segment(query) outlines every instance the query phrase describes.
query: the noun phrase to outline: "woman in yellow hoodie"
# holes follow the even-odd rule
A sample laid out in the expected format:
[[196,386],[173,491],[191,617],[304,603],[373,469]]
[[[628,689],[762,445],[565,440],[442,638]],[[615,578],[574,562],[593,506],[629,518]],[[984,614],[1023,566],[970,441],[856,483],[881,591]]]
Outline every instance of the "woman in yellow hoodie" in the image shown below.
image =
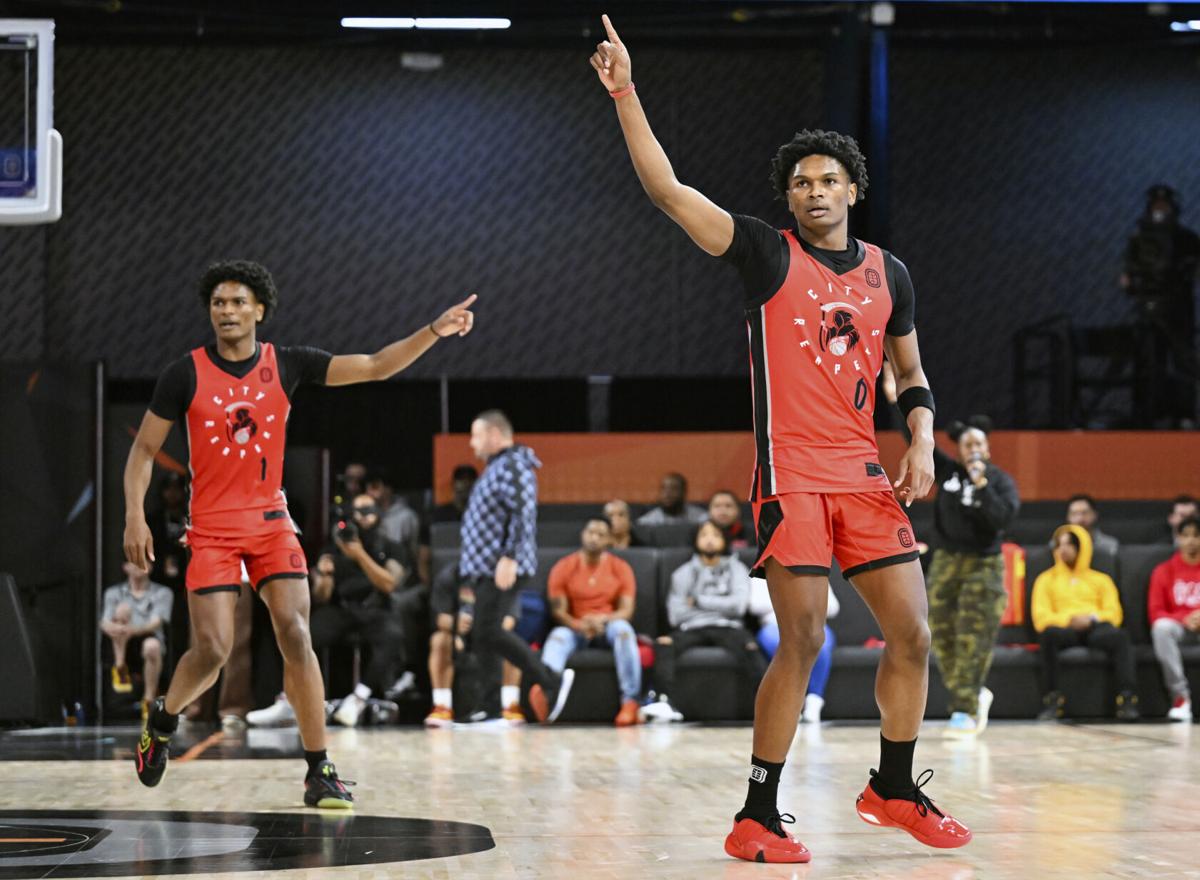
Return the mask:
[[1134,652],[1128,633],[1120,629],[1123,614],[1117,589],[1109,575],[1091,569],[1092,543],[1090,535],[1081,526],[1065,525],[1055,530],[1052,542],[1056,564],[1036,578],[1032,594],[1032,616],[1034,627],[1040,633],[1041,656],[1047,691],[1039,720],[1052,720],[1064,716],[1065,697],[1058,689],[1058,653],[1065,648],[1086,647],[1100,650],[1109,655],[1117,685],[1116,714],[1120,721],[1135,721],[1139,717]]

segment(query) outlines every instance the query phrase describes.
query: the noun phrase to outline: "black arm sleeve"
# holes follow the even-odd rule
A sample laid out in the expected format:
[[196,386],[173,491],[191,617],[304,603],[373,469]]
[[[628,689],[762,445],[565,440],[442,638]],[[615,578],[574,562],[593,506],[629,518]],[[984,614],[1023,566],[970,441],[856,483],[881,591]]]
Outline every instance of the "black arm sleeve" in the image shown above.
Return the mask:
[[728,250],[718,258],[738,269],[743,282],[745,302],[748,306],[763,301],[779,288],[783,280],[781,276],[786,270],[784,259],[786,244],[778,231],[759,219],[745,215],[731,214],[734,224],[734,237]]
[[899,337],[908,335],[914,329],[915,297],[912,281],[906,266],[889,252],[886,254],[885,261],[889,270],[887,274],[893,300],[893,309],[886,328],[887,335]]
[[157,416],[172,422],[181,421],[195,393],[196,381],[195,366],[190,353],[170,364],[159,376],[148,409]]
[[281,373],[281,380],[289,399],[301,384],[325,384],[329,364],[333,354],[317,348],[305,346],[282,346],[277,350]]

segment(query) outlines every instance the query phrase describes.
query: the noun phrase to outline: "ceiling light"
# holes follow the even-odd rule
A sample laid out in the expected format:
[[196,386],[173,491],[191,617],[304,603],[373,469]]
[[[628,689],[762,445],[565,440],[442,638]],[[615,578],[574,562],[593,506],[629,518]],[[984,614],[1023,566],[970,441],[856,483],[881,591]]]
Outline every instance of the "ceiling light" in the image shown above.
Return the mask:
[[390,29],[444,29],[467,30],[506,29],[511,26],[511,20],[506,18],[468,18],[404,17],[343,17],[340,24],[345,28]]

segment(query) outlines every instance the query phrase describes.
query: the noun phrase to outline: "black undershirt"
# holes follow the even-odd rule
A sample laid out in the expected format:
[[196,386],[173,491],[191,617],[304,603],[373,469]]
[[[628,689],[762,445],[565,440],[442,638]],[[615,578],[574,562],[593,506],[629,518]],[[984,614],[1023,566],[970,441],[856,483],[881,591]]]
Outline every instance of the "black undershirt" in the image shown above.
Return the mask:
[[[196,373],[194,361],[190,352],[167,366],[158,378],[149,408],[155,415],[172,422],[181,420],[191,402],[196,390]],[[276,346],[276,353],[280,381],[290,402],[296,389],[303,384],[324,384],[332,354],[317,348],[302,346]],[[240,361],[231,361],[219,356],[215,344],[205,346],[205,352],[214,365],[224,372],[239,379],[247,375],[260,361],[262,345],[257,343],[253,357]]]
[[[745,307],[752,308],[762,305],[778,291],[786,278],[790,263],[790,251],[787,241],[779,231],[759,219],[745,215],[731,214],[734,224],[734,235],[730,247],[719,258],[738,269],[743,281]],[[888,336],[905,336],[914,329],[914,292],[909,272],[903,263],[885,249],[884,256],[888,286],[894,307],[886,328]],[[845,251],[834,251],[815,247],[797,235],[798,241],[806,253],[837,274],[844,274],[860,266],[866,255],[865,248],[857,239],[851,238]]]

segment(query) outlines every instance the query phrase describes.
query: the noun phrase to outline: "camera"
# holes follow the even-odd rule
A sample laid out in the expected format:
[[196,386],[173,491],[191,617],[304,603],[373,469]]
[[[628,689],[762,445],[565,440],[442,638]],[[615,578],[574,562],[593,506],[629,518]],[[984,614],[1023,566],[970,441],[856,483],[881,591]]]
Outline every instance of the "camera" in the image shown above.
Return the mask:
[[335,537],[344,542],[358,540],[359,534],[357,525],[353,517],[354,512],[352,502],[347,496],[344,477],[339,475],[330,510],[330,531]]

